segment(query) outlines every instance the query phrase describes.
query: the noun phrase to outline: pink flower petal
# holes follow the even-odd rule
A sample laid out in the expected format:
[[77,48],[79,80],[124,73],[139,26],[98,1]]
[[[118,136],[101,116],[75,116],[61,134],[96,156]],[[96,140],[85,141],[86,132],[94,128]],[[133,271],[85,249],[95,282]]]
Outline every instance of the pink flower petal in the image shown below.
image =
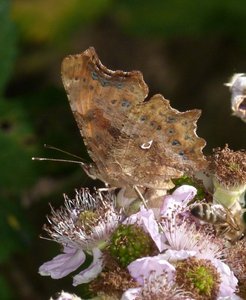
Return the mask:
[[142,205],[139,212],[128,217],[124,222],[124,224],[136,224],[144,229],[145,232],[149,233],[149,234],[155,243],[160,252],[164,250],[167,246],[165,244],[166,239],[164,235],[165,234],[160,234],[159,229],[158,223],[155,219],[154,213],[152,209],[145,209]]
[[171,262],[175,262],[177,261],[186,259],[192,256],[196,256],[197,251],[180,250],[175,250],[169,249],[163,254],[161,254],[162,258],[167,260]]
[[99,248],[95,248],[92,250],[93,256],[93,260],[90,266],[86,269],[82,271],[78,274],[73,277],[73,286],[76,286],[83,283],[87,283],[89,282],[98,276],[98,274],[102,271],[103,267],[103,260],[102,253]]
[[[219,297],[223,297],[220,299],[232,299],[230,298],[235,293],[238,281],[231,270],[230,270],[229,266],[224,263],[220,260],[216,258],[211,258],[211,262],[216,268],[220,275],[221,279],[221,281],[219,293]],[[179,251],[175,250],[167,250],[165,253],[160,255],[161,256],[165,259],[171,262],[171,263],[179,260],[183,260],[189,257],[194,256],[199,258],[199,255],[197,255],[196,251],[192,251],[182,250]]]
[[168,277],[168,280],[172,281],[173,279],[174,274],[175,270],[175,267],[173,266],[159,255],[158,256],[150,257],[144,257],[136,260],[131,263],[127,267],[129,271],[131,276],[139,283],[143,285],[145,277],[147,279],[148,279],[151,273],[155,272],[156,277],[157,276],[161,274],[166,273]]
[[55,279],[59,279],[64,277],[70,273],[76,270],[80,265],[84,263],[85,259],[85,256],[84,251],[69,247],[64,247],[64,254],[61,254],[55,257],[50,261],[47,262],[40,266],[39,271],[39,273],[43,276],[51,276],[51,278]]
[[132,300],[136,299],[136,298],[141,291],[141,288],[131,288],[126,291],[124,293],[121,298],[121,300]]
[[193,199],[197,192],[197,190],[195,187],[188,185],[182,185],[173,192],[172,195],[168,195],[164,197],[163,206],[162,204],[161,211],[161,215],[165,217],[170,217],[174,211],[175,211],[180,207],[185,207],[189,201]]
[[221,283],[219,292],[219,296],[221,297],[225,297],[232,296],[236,290],[238,282],[238,281],[234,274],[230,269],[229,266],[222,262],[221,260],[217,259],[213,259],[213,263],[217,269],[217,270],[220,274],[221,278]]

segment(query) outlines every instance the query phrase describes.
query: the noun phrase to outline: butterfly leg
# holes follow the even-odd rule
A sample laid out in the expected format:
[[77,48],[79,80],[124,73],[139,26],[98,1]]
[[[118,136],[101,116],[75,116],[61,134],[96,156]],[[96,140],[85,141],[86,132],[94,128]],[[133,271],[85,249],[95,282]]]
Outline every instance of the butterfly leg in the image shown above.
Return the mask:
[[143,203],[146,209],[148,209],[147,201],[146,200],[141,192],[138,187],[134,185],[133,188],[134,189],[136,193],[139,197]]

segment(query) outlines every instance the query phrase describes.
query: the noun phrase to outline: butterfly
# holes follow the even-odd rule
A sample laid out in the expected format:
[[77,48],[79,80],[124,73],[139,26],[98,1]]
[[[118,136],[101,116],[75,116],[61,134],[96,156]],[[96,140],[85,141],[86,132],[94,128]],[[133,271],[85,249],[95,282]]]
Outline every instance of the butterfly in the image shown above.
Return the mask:
[[112,187],[128,187],[137,186],[155,189],[168,189],[173,187],[172,179],[178,178],[186,173],[202,170],[206,167],[207,163],[202,151],[206,141],[196,135],[196,123],[202,111],[196,109],[180,112],[170,106],[169,101],[160,94],[155,95],[148,99],[148,87],[144,81],[142,73],[138,71],[125,72],[117,70],[113,71],[105,67],[99,59],[94,48],[90,47],[80,54],[68,56],[63,60],[61,69],[62,79],[69,101],[71,108],[83,139],[93,163],[82,165],[85,171],[90,177],[99,179]]

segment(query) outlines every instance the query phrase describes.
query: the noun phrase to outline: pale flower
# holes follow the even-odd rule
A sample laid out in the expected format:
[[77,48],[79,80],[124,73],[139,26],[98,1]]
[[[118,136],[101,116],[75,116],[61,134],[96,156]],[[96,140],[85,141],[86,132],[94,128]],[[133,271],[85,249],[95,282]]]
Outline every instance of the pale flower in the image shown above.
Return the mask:
[[152,299],[159,300],[192,300],[192,298],[188,298],[188,294],[181,289],[176,286],[174,281],[175,273],[175,267],[166,260],[162,258],[162,255],[157,255],[159,256],[141,258],[136,260],[130,264],[127,267],[131,276],[140,284],[140,287],[128,289],[122,296],[121,300],[148,300]]
[[207,233],[201,228],[197,228],[197,225],[194,223],[186,221],[186,219],[182,220],[173,212],[173,217],[169,219],[170,218],[166,218],[161,222],[165,237],[167,241],[168,248],[174,250],[181,250],[196,251],[197,255],[201,258],[218,258],[222,257],[223,241],[211,234]]
[[168,218],[172,218],[173,212],[178,212],[182,211],[183,208],[186,207],[189,202],[194,198],[197,193],[197,189],[195,187],[188,185],[183,185],[179,187],[170,195],[168,195],[164,196],[163,203],[161,209],[161,216],[164,217]]
[[[230,269],[229,266],[224,263],[219,259],[210,257],[211,262],[217,270],[220,276],[221,283],[220,284],[219,290],[218,299],[221,297],[232,297],[234,294],[236,290],[238,282],[238,280]],[[178,251],[172,250],[168,250],[161,256],[172,264],[174,263],[174,264],[181,260],[188,259],[186,258],[192,257],[196,257],[199,259],[201,258],[199,254],[194,251],[184,251],[186,250]]]
[[231,108],[233,112],[233,115],[238,116],[242,121],[246,122],[246,78],[245,74],[241,73],[235,73],[232,78],[230,82],[225,84],[225,85],[229,87],[231,91]]
[[126,219],[123,223],[124,224],[135,224],[143,228],[144,231],[150,235],[157,247],[160,252],[164,250],[166,247],[165,241],[165,237],[160,231],[159,225],[155,219],[154,211],[151,209],[147,209],[143,206],[140,206],[140,211],[135,214],[133,214]]
[[67,292],[62,291],[55,296],[50,298],[50,300],[82,300],[82,299],[74,294],[67,293]]
[[92,194],[86,188],[76,192],[75,199],[70,199],[65,195],[65,206],[55,211],[52,207],[52,215],[48,217],[49,225],[45,225],[44,228],[53,240],[61,244],[63,248],[63,253],[57,256],[40,266],[39,273],[44,276],[50,276],[54,279],[58,279],[66,276],[74,271],[84,263],[86,259],[86,253],[93,256],[93,262],[73,278],[73,285],[75,286],[82,283],[86,283],[94,279],[102,271],[104,264],[103,254],[100,249],[104,248],[109,240],[112,233],[121,221],[122,217],[121,213],[115,210],[114,205],[115,198],[113,194],[109,193],[104,194],[99,192]]
[[[227,265],[220,260],[215,258],[209,259],[203,259],[198,256],[197,255],[196,251],[190,251],[182,250],[178,251],[172,250],[168,250],[163,254],[152,257],[146,257],[138,259],[127,266],[130,274],[140,285],[140,287],[129,289],[123,294],[122,299],[123,300],[162,299],[195,299],[193,292],[189,287],[186,291],[186,280],[180,283],[177,278],[178,273],[177,268],[179,262],[184,262],[193,257],[198,264],[197,272],[201,269],[211,277],[213,289],[217,299],[236,299],[235,293],[237,286],[237,279]],[[177,291],[179,297],[175,298],[175,292],[171,298],[166,297],[166,290]],[[179,278],[186,277],[185,271],[181,271],[184,273],[179,274]],[[200,277],[199,273],[197,273],[198,279]]]

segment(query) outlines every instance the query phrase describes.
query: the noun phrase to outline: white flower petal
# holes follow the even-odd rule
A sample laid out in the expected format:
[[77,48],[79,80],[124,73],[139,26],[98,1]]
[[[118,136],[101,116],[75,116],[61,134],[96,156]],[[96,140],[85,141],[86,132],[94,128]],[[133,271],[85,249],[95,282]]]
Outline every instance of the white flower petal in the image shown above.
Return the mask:
[[127,268],[128,268],[130,274],[136,281],[142,285],[144,283],[144,279],[148,279],[151,273],[155,272],[156,277],[157,276],[166,273],[169,281],[173,280],[174,273],[175,271],[175,267],[170,264],[169,262],[162,258],[162,255],[151,257],[144,257],[136,260],[129,264]]
[[153,210],[144,208],[144,206],[141,206],[139,212],[128,217],[123,223],[124,224],[136,224],[142,227],[143,227],[144,231],[148,233],[149,234],[156,245],[160,252],[167,248],[167,245],[165,245],[166,238],[165,238],[164,234],[160,234],[159,229],[159,227],[157,221],[155,220],[155,216]]
[[82,299],[74,294],[66,293],[68,292],[61,291],[61,293],[59,293],[59,296],[57,296],[54,298],[51,297],[50,300],[82,300]]
[[124,293],[121,298],[121,300],[132,300],[136,299],[136,298],[141,291],[141,288],[131,288],[126,291]]
[[93,260],[90,266],[86,269],[82,271],[78,274],[73,277],[73,286],[76,286],[83,283],[87,283],[91,281],[98,276],[98,274],[102,271],[103,267],[103,258],[102,253],[99,248],[95,248],[92,250],[93,256]]
[[229,266],[222,262],[221,260],[217,259],[213,259],[212,262],[215,266],[220,274],[221,278],[221,282],[219,294],[220,297],[225,297],[232,296],[236,290],[236,289],[238,282],[238,281],[234,274],[230,269]]
[[[211,263],[215,266],[221,277],[221,281],[219,293],[219,297],[223,297],[220,299],[226,299],[230,300],[231,298],[234,294],[235,293],[238,281],[231,270],[230,270],[229,266],[224,263],[220,260],[216,258],[212,258]],[[199,258],[199,255],[197,255],[196,251],[190,251],[182,250],[178,251],[174,250],[167,250],[165,253],[160,255],[161,256],[165,259],[171,262],[171,263],[179,260],[183,260],[189,257],[194,256]]]
[[55,279],[59,279],[64,277],[70,273],[76,270],[80,265],[84,263],[85,259],[85,256],[84,251],[69,247],[64,247],[64,254],[61,254],[55,257],[50,261],[47,262],[40,266],[39,271],[39,273],[43,276],[51,276],[51,278]]
[[165,252],[166,253],[159,255],[164,259],[169,260],[167,261],[173,262],[186,259],[189,257],[194,256],[196,256],[196,251],[180,250],[172,250],[170,249]]
[[182,185],[173,192],[172,195],[168,195],[164,197],[163,206],[162,204],[161,211],[161,215],[164,217],[171,217],[173,212],[177,210],[177,208],[181,207],[185,207],[190,200],[192,200],[197,193],[197,189],[195,187],[188,185]]
[[186,204],[191,200],[192,200],[197,193],[197,189],[194,187],[190,185],[182,185],[173,192],[172,196],[176,198],[175,199],[176,201],[180,201]]

